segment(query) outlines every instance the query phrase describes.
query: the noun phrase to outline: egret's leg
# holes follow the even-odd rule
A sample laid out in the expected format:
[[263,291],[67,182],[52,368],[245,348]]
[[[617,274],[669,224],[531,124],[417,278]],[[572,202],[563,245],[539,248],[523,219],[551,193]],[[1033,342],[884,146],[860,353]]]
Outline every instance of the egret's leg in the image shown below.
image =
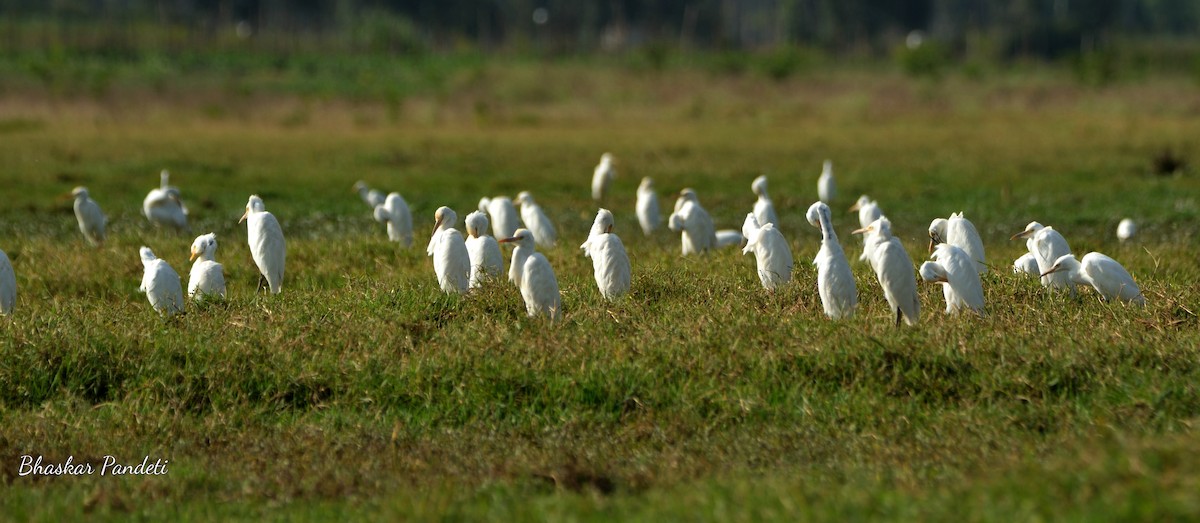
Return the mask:
[[898,327],[901,325],[902,316],[902,312],[901,309],[897,308],[896,311],[896,315],[895,326]]

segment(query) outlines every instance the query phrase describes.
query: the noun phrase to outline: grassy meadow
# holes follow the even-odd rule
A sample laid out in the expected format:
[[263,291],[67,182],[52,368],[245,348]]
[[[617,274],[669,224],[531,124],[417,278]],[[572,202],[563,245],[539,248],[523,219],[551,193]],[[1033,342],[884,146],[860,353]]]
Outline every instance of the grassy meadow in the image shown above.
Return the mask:
[[[1152,160],[1164,150],[1192,159],[1200,129],[1200,92],[1189,78],[1150,78],[1091,88],[1048,70],[924,81],[848,67],[781,78],[686,68],[651,70],[590,63],[513,61],[438,69],[435,85],[392,97],[294,88],[292,73],[250,70],[228,77],[176,71],[162,80],[116,75],[99,91],[45,88],[25,72],[0,79],[0,246],[13,260],[19,288],[17,312],[0,325],[0,513],[17,520],[172,519],[714,520],[1189,520],[1200,516],[1200,334],[1199,185],[1194,168],[1160,176]],[[833,159],[839,188],[833,220],[849,256],[858,256],[857,215],[845,211],[862,192],[877,198],[916,263],[925,258],[929,220],[961,210],[980,228],[994,269],[984,277],[988,317],[946,317],[939,287],[923,284],[920,325],[896,329],[870,268],[855,264],[860,306],[854,319],[834,323],[823,318],[812,265],[821,235],[803,219],[824,158]],[[436,207],[447,204],[464,216],[484,196],[530,190],[558,225],[560,243],[546,252],[562,287],[565,320],[556,326],[526,317],[519,293],[505,281],[464,297],[441,294],[424,250]],[[754,203],[749,181],[765,172],[796,262],[794,283],[772,296],[760,288],[751,258],[734,249],[681,259],[678,236],[664,230],[644,239],[633,216],[634,191],[642,176],[653,176],[666,209],[682,187],[694,187],[719,228],[736,228]],[[1123,262],[1148,297],[1145,309],[1101,302],[1089,289],[1077,299],[1052,294],[1008,269],[1025,244],[1008,238],[1034,219],[1062,231],[1078,255],[1099,250]],[[142,271],[136,248],[147,244],[186,278],[193,236],[215,231],[230,293],[226,302],[190,307],[182,317],[164,322],[137,291]],[[596,211],[589,192],[591,169],[605,150],[618,156],[620,173],[610,202],[635,271],[631,294],[615,305],[603,302],[579,246]],[[282,295],[256,294],[257,275],[237,220],[254,192],[281,221],[289,251]],[[169,459],[168,475],[140,477],[20,477],[19,457],[32,453],[49,462]],[[408,199],[418,230],[414,249],[397,248],[350,187],[359,179]],[[154,230],[140,214],[140,203],[165,167],[192,210],[192,236]],[[63,192],[84,184],[109,216],[109,241],[98,250],[85,245]],[[1140,223],[1136,239],[1119,245],[1114,227],[1126,215]]]

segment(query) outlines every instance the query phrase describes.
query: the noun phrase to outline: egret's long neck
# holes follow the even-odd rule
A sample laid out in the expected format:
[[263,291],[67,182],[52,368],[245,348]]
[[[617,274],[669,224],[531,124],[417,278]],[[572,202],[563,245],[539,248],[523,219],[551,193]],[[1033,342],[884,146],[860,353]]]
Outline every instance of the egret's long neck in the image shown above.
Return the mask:
[[838,242],[837,237],[831,223],[830,218],[826,212],[819,212],[819,220],[823,237],[823,242],[831,242],[829,241]]

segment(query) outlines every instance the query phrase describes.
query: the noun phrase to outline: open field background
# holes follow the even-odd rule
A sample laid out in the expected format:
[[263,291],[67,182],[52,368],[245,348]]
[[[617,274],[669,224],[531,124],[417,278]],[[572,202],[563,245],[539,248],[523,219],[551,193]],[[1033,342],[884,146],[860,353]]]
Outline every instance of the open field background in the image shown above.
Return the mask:
[[[592,63],[468,62],[434,72],[415,65],[377,71],[417,85],[400,96],[302,88],[329,73],[326,65],[221,74],[174,71],[157,84],[140,71],[90,91],[70,77],[59,85],[12,66],[0,102],[0,245],[13,260],[19,285],[18,312],[0,331],[0,507],[14,519],[148,516],[176,519],[377,517],[466,520],[859,519],[990,521],[1082,519],[1181,520],[1199,517],[1200,338],[1197,239],[1200,205],[1194,169],[1158,176],[1151,160],[1165,149],[1189,159],[1200,134],[1200,93],[1189,78],[1162,77],[1090,87],[1048,71],[934,81],[848,68],[776,79],[755,72],[717,73],[702,69],[647,70]],[[961,209],[980,229],[995,267],[984,279],[990,316],[947,318],[938,288],[923,285],[921,325],[895,330],[871,270],[858,264],[859,314],[839,324],[823,319],[811,265],[820,234],[803,220],[823,158],[833,158],[840,191],[833,218],[849,255],[857,256],[856,216],[844,211],[861,192],[878,199],[915,261],[924,258],[928,221]],[[422,248],[397,249],[349,187],[356,179],[405,195],[423,232],[440,204],[467,213],[481,196],[531,190],[558,225],[561,245],[546,252],[562,287],[567,320],[554,326],[526,319],[518,292],[505,282],[464,298],[441,295]],[[795,284],[772,296],[760,289],[751,258],[733,250],[682,260],[675,234],[642,238],[632,214],[634,188],[642,176],[653,176],[667,208],[678,188],[693,186],[721,229],[736,227],[754,202],[748,183],[765,172],[797,263]],[[192,210],[193,233],[217,232],[230,298],[164,323],[136,291],[142,271],[136,248],[147,244],[186,278],[188,238],[153,230],[140,216],[140,201],[166,167]],[[1025,247],[1007,239],[1033,219],[1062,230],[1078,255],[1097,249],[1123,262],[1148,296],[1144,310],[1052,295],[1006,269]],[[632,294],[615,306],[602,302],[579,246],[596,211],[587,191],[593,164],[604,150],[621,159],[612,208],[635,270]],[[251,192],[262,196],[289,238],[284,293],[274,298],[253,293],[257,278],[238,219]],[[165,478],[16,477],[21,454],[98,462],[107,453],[132,462],[147,454],[171,460]],[[84,184],[110,217],[110,241],[101,250],[85,247],[68,203],[54,198]],[[1141,224],[1137,240],[1119,246],[1112,231],[1125,215]]]

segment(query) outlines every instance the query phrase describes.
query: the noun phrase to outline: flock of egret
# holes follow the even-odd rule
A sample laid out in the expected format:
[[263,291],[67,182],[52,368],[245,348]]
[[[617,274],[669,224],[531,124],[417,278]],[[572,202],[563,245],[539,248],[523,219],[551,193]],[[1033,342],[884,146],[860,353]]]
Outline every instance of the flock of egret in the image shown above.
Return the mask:
[[[537,248],[552,248],[557,242],[557,230],[529,192],[520,192],[515,200],[502,196],[484,197],[464,221],[466,237],[456,229],[458,214],[444,205],[434,212],[434,228],[427,248],[440,289],[448,293],[466,293],[503,274],[504,259],[500,244],[513,244],[507,278],[519,289],[529,315],[560,319],[563,313],[557,278],[548,260]],[[985,305],[981,276],[988,271],[983,243],[974,225],[960,213],[933,220],[928,228],[930,259],[916,268],[877,202],[863,194],[849,210],[857,212],[864,247],[858,259],[870,264],[897,323],[917,324],[921,313],[916,278],[942,285],[947,315],[967,311],[983,316]],[[669,229],[680,234],[682,255],[691,256],[728,245],[741,245],[743,254],[754,254],[759,281],[770,292],[790,282],[794,263],[789,244],[779,229],[779,217],[768,194],[767,178],[759,175],[750,185],[756,199],[740,230],[718,230],[693,189],[682,189],[666,222]],[[1104,300],[1145,304],[1144,296],[1128,272],[1114,259],[1094,251],[1077,260],[1064,237],[1052,228],[1033,221],[1011,239],[1025,239],[1028,252],[1013,262],[1013,272],[1039,278],[1043,286],[1075,294],[1077,285],[1091,286]],[[827,159],[817,183],[819,200],[807,209],[806,220],[821,232],[821,246],[813,263],[817,269],[817,287],[825,315],[833,320],[853,316],[858,303],[858,292],[851,267],[832,224],[832,211],[828,204],[836,195],[832,164]],[[621,240],[613,231],[615,220],[612,212],[601,207],[581,250],[592,262],[597,287],[604,299],[615,301],[630,291],[632,280],[630,260]],[[239,223],[247,222],[248,242],[254,262],[272,295],[282,291],[286,252],[282,228],[258,195],[251,195]],[[185,303],[180,275],[145,246],[138,251],[145,270],[140,288],[154,309],[167,316],[184,311]],[[223,266],[216,261],[217,239],[211,232],[197,237],[192,245],[187,297],[194,300],[225,296]],[[354,187],[379,222],[386,224],[388,239],[409,248],[414,240],[412,214],[400,193],[383,194],[360,181]],[[169,172],[162,171],[159,186],[149,191],[143,203],[143,214],[153,225],[188,232],[188,212],[178,188],[169,185]],[[70,192],[80,230],[87,242],[98,247],[105,241],[106,217],[83,186]],[[651,235],[662,223],[658,198],[651,178],[643,178],[638,188],[635,210],[643,234]],[[598,203],[611,198],[610,183],[616,177],[615,158],[606,152],[593,172],[592,197]],[[0,250],[0,313],[11,314],[15,301],[15,276],[7,255]],[[1135,223],[1125,218],[1117,228],[1122,242],[1135,234]]]

